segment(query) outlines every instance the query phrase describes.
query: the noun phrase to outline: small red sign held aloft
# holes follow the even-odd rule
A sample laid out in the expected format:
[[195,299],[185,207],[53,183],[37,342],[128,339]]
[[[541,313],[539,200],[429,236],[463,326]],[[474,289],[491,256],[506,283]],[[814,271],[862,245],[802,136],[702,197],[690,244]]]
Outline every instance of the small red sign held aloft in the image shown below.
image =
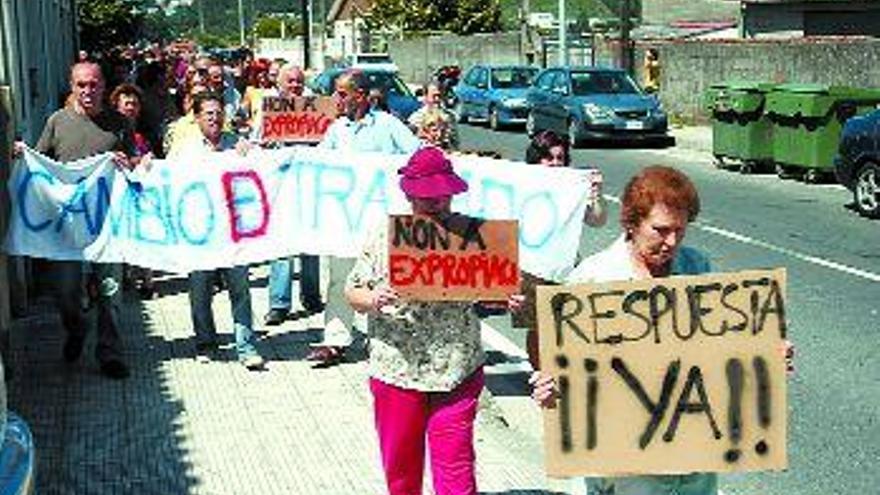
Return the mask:
[[422,215],[391,215],[389,225],[389,268],[391,285],[403,299],[427,301],[505,301],[511,295],[519,292],[520,272],[518,261],[518,230],[516,220],[487,220],[456,214],[450,214],[440,218]]
[[330,125],[336,117],[336,106],[331,97],[300,97],[291,99],[276,97],[265,97],[263,101],[263,139],[268,142],[295,142],[306,143],[319,142]]

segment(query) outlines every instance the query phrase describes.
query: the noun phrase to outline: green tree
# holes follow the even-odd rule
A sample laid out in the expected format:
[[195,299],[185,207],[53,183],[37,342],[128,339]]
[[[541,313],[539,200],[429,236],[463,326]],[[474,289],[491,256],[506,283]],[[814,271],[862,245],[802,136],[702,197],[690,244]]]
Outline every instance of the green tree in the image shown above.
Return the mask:
[[134,42],[139,32],[144,13],[138,8],[141,3],[133,0],[83,0],[78,2],[82,45],[86,50],[93,51],[105,49],[116,45]]
[[500,31],[502,27],[501,22],[501,8],[498,0],[458,0],[455,10],[455,14],[452,20],[447,25],[448,29],[458,34],[465,35]]

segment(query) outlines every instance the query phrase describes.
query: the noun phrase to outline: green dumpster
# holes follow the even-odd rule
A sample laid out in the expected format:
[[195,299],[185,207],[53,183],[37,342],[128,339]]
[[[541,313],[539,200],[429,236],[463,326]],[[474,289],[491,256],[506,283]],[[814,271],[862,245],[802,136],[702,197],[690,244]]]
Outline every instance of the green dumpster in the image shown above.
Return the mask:
[[727,83],[717,83],[710,86],[704,95],[704,107],[712,119],[712,150],[718,164],[723,165],[725,158],[732,158],[735,153],[735,144],[733,138],[733,116],[730,106]]
[[766,96],[766,111],[773,124],[773,158],[780,176],[803,175],[806,180],[812,182],[833,172],[833,159],[838,147],[841,130],[845,121],[852,116],[871,112],[880,101],[880,90],[809,84],[786,84],[778,86]]
[[773,158],[772,135],[773,125],[765,113],[765,95],[777,85],[770,83],[743,81],[712,85],[706,95],[707,102],[712,101],[713,129],[713,152],[719,160],[730,159],[740,161],[740,171],[746,172],[770,166]]

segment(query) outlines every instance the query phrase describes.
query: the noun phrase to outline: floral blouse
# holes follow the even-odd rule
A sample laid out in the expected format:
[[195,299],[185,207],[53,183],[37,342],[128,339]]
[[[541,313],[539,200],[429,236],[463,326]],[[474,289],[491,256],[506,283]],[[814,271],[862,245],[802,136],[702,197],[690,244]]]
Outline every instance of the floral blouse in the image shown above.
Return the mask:
[[[378,313],[368,315],[368,333],[370,340],[369,373],[372,377],[394,386],[427,392],[443,392],[453,390],[483,364],[484,358],[480,335],[480,324],[471,302],[410,302],[401,300],[397,304],[385,307]],[[383,223],[372,235],[347,279],[346,288],[374,288],[389,285],[387,223]]]

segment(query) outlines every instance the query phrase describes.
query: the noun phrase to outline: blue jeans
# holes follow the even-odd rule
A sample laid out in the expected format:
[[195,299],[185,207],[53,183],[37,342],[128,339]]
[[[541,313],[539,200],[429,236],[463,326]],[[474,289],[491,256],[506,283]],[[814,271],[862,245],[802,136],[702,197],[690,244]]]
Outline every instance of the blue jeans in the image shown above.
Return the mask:
[[[240,359],[257,354],[254,342],[252,309],[247,266],[236,266],[231,268],[222,268],[218,270],[225,279],[228,287],[234,325],[234,331],[237,355]],[[214,271],[196,271],[189,274],[189,294],[192,322],[196,337],[196,345],[208,345],[216,343],[217,335],[212,306]]]
[[[270,264],[269,289],[270,309],[276,309],[286,311],[290,311],[292,307],[293,293],[293,257],[277,259]],[[300,255],[300,272],[299,297],[302,305],[308,309],[318,309],[321,305],[321,297],[319,287],[320,274],[319,257],[314,255]]]
[[[122,264],[91,264],[92,271],[98,281],[98,297],[97,301],[98,321],[98,331],[95,355],[100,363],[122,359],[122,346],[119,334],[119,327],[121,296]],[[86,334],[86,321],[81,308],[83,267],[87,264],[77,261],[53,261],[50,266],[50,271],[54,276],[57,306],[60,312],[63,325],[70,337],[84,339]]]

